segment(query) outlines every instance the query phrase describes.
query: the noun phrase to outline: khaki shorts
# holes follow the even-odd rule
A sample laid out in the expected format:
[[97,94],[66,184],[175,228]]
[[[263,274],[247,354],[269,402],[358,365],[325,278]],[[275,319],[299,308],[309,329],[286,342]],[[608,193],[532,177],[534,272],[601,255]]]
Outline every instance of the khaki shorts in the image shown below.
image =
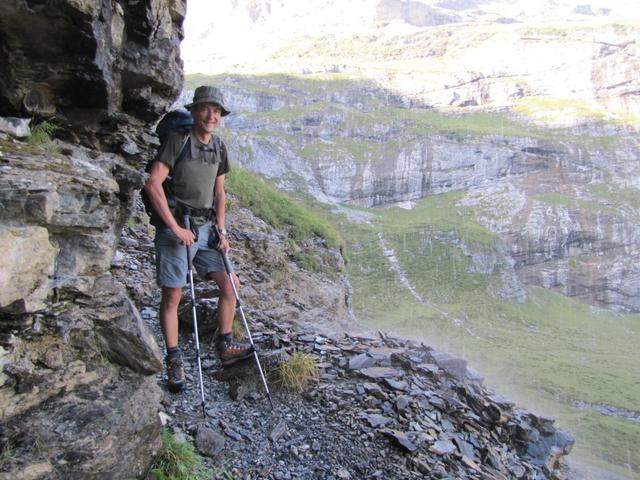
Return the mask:
[[[188,266],[186,252],[186,248],[171,231],[168,227],[156,229],[155,242],[156,270],[156,278],[158,286],[162,288],[181,288],[187,284]],[[207,279],[207,274],[211,272],[225,272],[222,256],[219,251],[209,248],[207,244],[209,233],[212,227],[211,223],[207,222],[199,228],[198,242],[190,246],[190,251],[194,268],[202,279]]]

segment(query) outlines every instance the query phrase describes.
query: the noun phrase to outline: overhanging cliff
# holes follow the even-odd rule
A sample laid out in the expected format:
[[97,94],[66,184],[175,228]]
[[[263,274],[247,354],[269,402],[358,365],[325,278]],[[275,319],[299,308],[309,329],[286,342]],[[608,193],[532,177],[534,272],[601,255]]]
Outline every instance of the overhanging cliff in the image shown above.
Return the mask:
[[3,457],[0,478],[129,478],[143,475],[159,445],[158,407],[161,394],[152,374],[161,369],[163,356],[122,285],[110,275],[111,261],[136,190],[141,187],[142,177],[134,167],[137,158],[118,155],[123,145],[149,144],[142,128],[159,117],[181,89],[182,65],[178,54],[186,2],[173,0],[132,2],[92,1],[8,1],[0,3],[0,117],[30,117],[33,126],[45,120],[56,126],[56,136],[64,140],[47,149],[2,135],[0,139],[0,228],[2,293],[0,297],[0,443]]

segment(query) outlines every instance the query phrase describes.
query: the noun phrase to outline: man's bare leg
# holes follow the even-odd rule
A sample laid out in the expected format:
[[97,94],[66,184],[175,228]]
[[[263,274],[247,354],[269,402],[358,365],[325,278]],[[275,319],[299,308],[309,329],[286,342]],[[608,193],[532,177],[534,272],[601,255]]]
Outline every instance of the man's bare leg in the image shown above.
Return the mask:
[[[210,278],[216,282],[220,290],[220,294],[218,306],[218,328],[219,332],[216,344],[220,357],[223,366],[231,365],[236,362],[250,357],[254,351],[251,345],[233,341],[232,331],[233,321],[235,316],[236,300],[232,285],[227,274],[220,272],[210,273]],[[236,275],[232,274],[236,288],[239,289],[239,281]]]
[[182,289],[180,288],[163,288],[159,314],[161,326],[167,349],[168,348],[178,347],[178,307],[181,299]]
[[[220,294],[218,306],[218,329],[220,334],[232,333],[232,326],[235,315],[236,303],[235,295],[227,274],[222,272],[211,272],[209,275],[212,280],[216,282],[220,291]],[[239,280],[235,273],[232,274],[237,289],[239,289]]]
[[169,390],[175,393],[179,392],[184,388],[185,380],[185,376],[182,357],[178,344],[178,306],[180,302],[182,290],[181,288],[163,288],[159,314],[161,326],[167,350],[167,355],[166,359],[167,367],[167,386]]

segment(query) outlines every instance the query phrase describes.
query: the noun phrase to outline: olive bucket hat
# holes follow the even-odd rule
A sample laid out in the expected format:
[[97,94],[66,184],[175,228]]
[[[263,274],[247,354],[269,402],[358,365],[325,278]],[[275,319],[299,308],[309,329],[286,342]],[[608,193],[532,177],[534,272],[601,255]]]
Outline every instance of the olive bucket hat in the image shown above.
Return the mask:
[[226,116],[231,112],[225,107],[224,102],[223,94],[218,88],[210,86],[200,86],[195,90],[192,103],[185,105],[186,110],[190,110],[194,105],[205,103],[214,103],[221,107],[221,116]]

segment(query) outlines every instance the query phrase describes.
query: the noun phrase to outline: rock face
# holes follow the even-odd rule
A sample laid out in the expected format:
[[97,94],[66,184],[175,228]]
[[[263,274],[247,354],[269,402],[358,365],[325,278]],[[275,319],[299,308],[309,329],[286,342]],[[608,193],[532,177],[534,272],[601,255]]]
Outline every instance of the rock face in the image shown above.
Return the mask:
[[[177,94],[181,85],[181,65],[178,48],[186,3],[181,1],[106,2],[96,1],[35,2],[13,0],[0,4],[0,116],[45,119],[57,126],[56,136],[85,144],[86,148],[58,140],[43,146],[31,145],[0,132],[0,231],[2,292],[0,296],[0,448],[3,458],[0,473],[2,479],[42,479],[131,478],[143,476],[160,443],[158,412],[160,391],[152,375],[162,369],[162,355],[156,341],[121,284],[110,275],[111,262],[136,189],[140,188],[143,176],[116,152],[122,144],[147,144],[142,127],[156,119]],[[25,136],[19,132],[7,129],[13,136]]]
[[377,19],[382,22],[388,22],[401,19],[409,25],[421,27],[455,23],[461,20],[458,17],[444,13],[443,11],[432,8],[420,2],[395,0],[381,0],[376,7]]
[[[159,389],[150,376],[163,366],[160,350],[121,285],[112,278],[109,271],[127,206],[124,202],[133,193],[125,187],[140,175],[117,156],[64,145],[61,153],[49,152],[8,139],[0,140],[1,197],[0,234],[4,255],[2,259],[3,291],[0,303],[0,359],[3,369],[0,379],[0,414],[3,419],[0,444],[10,459],[3,464],[1,478],[89,478],[93,475],[120,478],[142,474],[158,444],[159,423],[157,417]],[[117,175],[129,178],[119,184]],[[136,438],[131,442],[122,442],[122,438]]]
[[182,63],[179,56],[179,43],[182,37],[182,23],[186,9],[186,0],[145,1],[128,3],[94,0],[50,2],[11,0],[0,5],[0,36],[2,43],[0,54],[0,110],[3,116],[25,116],[49,119],[61,128],[68,139],[81,140],[88,145],[112,149],[139,131],[140,127],[157,119],[181,89]]
[[412,103],[370,82],[305,80],[292,77],[219,77],[213,80],[223,86],[235,113],[225,123],[235,134],[229,148],[245,167],[278,179],[285,188],[298,189],[302,182],[317,199],[330,203],[349,203],[366,207],[418,200],[436,194],[460,192],[456,207],[471,212],[475,220],[501,241],[479,252],[459,237],[454,240],[472,260],[474,271],[485,273],[503,272],[497,296],[523,300],[526,286],[541,286],[618,311],[640,312],[638,262],[628,261],[640,255],[635,192],[640,174],[637,160],[638,140],[633,128],[589,123],[579,127],[549,132],[495,113],[446,117]]

